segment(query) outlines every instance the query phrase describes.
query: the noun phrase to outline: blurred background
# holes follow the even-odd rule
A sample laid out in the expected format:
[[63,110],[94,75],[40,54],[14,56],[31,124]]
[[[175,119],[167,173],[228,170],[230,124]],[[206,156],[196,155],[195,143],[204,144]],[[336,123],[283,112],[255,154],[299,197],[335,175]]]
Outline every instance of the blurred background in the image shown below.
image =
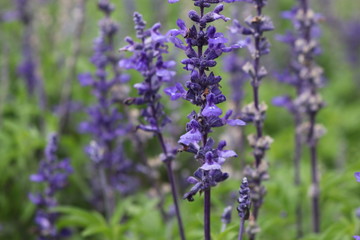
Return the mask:
[[[37,171],[49,133],[57,131],[60,135],[60,157],[70,157],[74,170],[67,186],[57,196],[60,205],[77,207],[87,213],[97,210],[93,204],[92,197],[90,161],[83,149],[90,142],[91,136],[78,132],[79,124],[88,118],[85,109],[96,101],[90,89],[80,85],[77,78],[80,73],[96,71],[89,59],[93,53],[93,42],[98,34],[98,21],[104,16],[97,8],[97,0],[41,0],[15,1],[0,0],[0,207],[0,239],[22,240],[35,239],[36,231],[34,220],[35,207],[28,199],[29,192],[38,190],[39,186],[29,181],[29,176]],[[285,68],[290,56],[288,47],[276,40],[276,35],[283,34],[292,27],[290,22],[281,18],[281,12],[292,8],[296,1],[289,0],[270,1],[264,12],[273,19],[276,29],[267,35],[272,45],[270,54],[264,57],[264,63],[270,74],[263,82],[260,89],[261,99],[269,104],[264,130],[275,140],[267,156],[270,166],[270,180],[265,183],[268,192],[259,219],[261,230],[257,239],[289,240],[295,238],[295,202],[301,198],[304,205],[304,239],[345,240],[360,232],[360,186],[353,177],[353,173],[360,170],[360,94],[360,2],[348,0],[339,1],[329,0],[310,1],[315,11],[323,14],[321,43],[322,53],[316,60],[323,67],[327,83],[321,91],[327,106],[320,112],[318,121],[326,127],[327,133],[319,143],[319,166],[321,178],[321,235],[311,235],[310,190],[310,175],[308,151],[304,149],[302,164],[302,175],[304,182],[300,191],[293,187],[293,169],[292,160],[294,127],[292,118],[286,110],[271,105],[272,97],[285,94],[293,94],[293,89],[277,81],[275,75]],[[178,239],[175,217],[165,223],[156,207],[161,200],[170,217],[173,212],[169,185],[164,167],[159,160],[160,146],[149,134],[139,133],[143,146],[143,150],[153,170],[154,177],[159,184],[155,187],[148,181],[145,174],[139,171],[131,174],[136,178],[137,186],[117,196],[118,211],[124,214],[117,239]],[[251,151],[246,142],[241,148],[234,139],[242,134],[229,127],[219,129],[212,135],[217,139],[228,139],[228,149],[241,150],[241,158],[230,159],[225,166],[231,178],[213,189],[212,230],[215,239],[236,239],[239,220],[234,207],[232,220],[225,234],[220,235],[222,210],[227,206],[234,204],[240,184],[243,164],[253,162]],[[184,0],[171,5],[165,0],[111,0],[116,8],[111,18],[119,24],[119,31],[114,42],[115,49],[125,46],[124,36],[134,36],[132,13],[136,11],[142,13],[149,26],[161,21],[163,34],[175,27],[177,18],[187,19],[187,12],[193,8],[191,0]],[[162,101],[166,106],[166,111],[173,121],[168,127],[166,134],[167,141],[176,143],[180,135],[184,133],[188,115],[193,109],[192,105],[184,101],[171,102],[169,97],[164,95]],[[202,239],[202,198],[197,197],[195,202],[180,201],[188,239]],[[189,153],[179,153],[175,162],[176,177],[181,197],[189,188],[185,180],[198,166]],[[67,218],[59,224],[72,227],[72,236],[68,239],[108,239],[100,235],[84,234],[82,226],[73,219]],[[245,3],[235,3],[226,7],[224,15],[243,21],[253,10]],[[177,60],[177,75],[175,81],[186,82],[187,74],[180,63],[185,55],[170,45],[168,58]],[[136,163],[141,161],[139,152],[130,137],[124,140],[124,150],[127,158]],[[219,63],[214,72],[223,76],[222,89],[226,96],[231,96],[230,75],[224,70],[226,63]],[[122,92],[130,96],[136,96],[132,84],[142,81],[141,76],[133,71],[125,71],[131,75],[131,80]],[[250,102],[252,97],[250,82],[244,85],[244,102]],[[218,29],[226,32],[231,23],[218,22]],[[124,109],[136,117],[140,109],[131,106]],[[220,107],[225,110],[235,106],[230,100]],[[241,129],[246,133],[254,131],[252,124]],[[240,50],[239,54],[246,57],[248,52]],[[23,63],[32,58],[30,66]],[[160,200],[157,187],[163,194]]]

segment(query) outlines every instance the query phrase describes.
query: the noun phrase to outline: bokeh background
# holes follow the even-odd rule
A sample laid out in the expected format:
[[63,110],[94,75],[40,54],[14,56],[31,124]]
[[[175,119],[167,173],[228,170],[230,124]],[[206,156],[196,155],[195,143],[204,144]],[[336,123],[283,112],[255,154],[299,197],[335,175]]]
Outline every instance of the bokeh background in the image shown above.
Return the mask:
[[[87,116],[84,109],[95,101],[90,89],[80,86],[77,77],[79,73],[95,71],[89,60],[92,54],[92,43],[98,34],[98,21],[104,16],[98,11],[96,0],[30,0],[33,26],[30,31],[17,17],[15,1],[0,0],[0,190],[0,239],[22,240],[35,239],[36,230],[33,221],[35,207],[28,199],[28,193],[39,188],[28,180],[31,173],[35,173],[42,158],[47,135],[52,132],[60,132],[60,156],[70,158],[75,169],[67,186],[58,196],[60,204],[79,208],[95,218],[99,217],[90,201],[92,194],[90,185],[91,173],[88,166],[90,161],[83,150],[90,140],[90,136],[78,133],[78,126]],[[279,17],[282,11],[291,9],[295,2],[290,0],[269,1],[264,13],[272,17],[276,30],[267,35],[272,45],[271,52],[264,60],[270,75],[264,80],[260,91],[261,97],[269,106],[264,130],[275,140],[266,158],[270,163],[270,180],[265,183],[268,191],[259,220],[261,228],[258,239],[290,240],[295,238],[295,204],[298,199],[302,200],[304,207],[304,239],[345,240],[360,232],[360,186],[353,177],[353,173],[360,169],[360,18],[359,14],[360,2],[349,0],[337,1],[328,0],[310,1],[316,11],[323,14],[321,45],[323,52],[316,60],[323,67],[327,82],[321,92],[327,104],[320,114],[318,120],[328,131],[319,144],[319,166],[321,178],[321,235],[311,235],[310,197],[310,174],[308,153],[305,147],[302,162],[302,176],[305,182],[299,192],[292,185],[293,174],[292,159],[294,129],[292,119],[286,110],[271,105],[271,98],[286,93],[293,94],[293,89],[276,81],[275,74],[285,68],[290,56],[288,47],[275,40],[275,36],[292,28],[291,23]],[[128,217],[121,223],[109,226],[110,231],[118,231],[119,239],[178,239],[175,217],[164,224],[156,207],[159,200],[155,190],[142,174],[138,172],[137,177],[140,183],[130,194],[118,196],[118,212]],[[192,7],[192,1],[184,0],[171,5],[165,0],[111,0],[116,7],[112,18],[120,24],[120,30],[114,45],[119,48],[125,45],[124,36],[134,36],[132,14],[136,10],[144,15],[149,27],[156,22],[162,22],[162,33],[176,26],[177,18],[187,19],[187,13]],[[228,205],[234,204],[240,183],[243,162],[251,163],[252,158],[250,149],[245,142],[244,151],[239,158],[230,160],[225,167],[232,177],[212,190],[212,231],[214,239],[236,239],[239,220],[234,210],[233,219],[225,234],[220,234],[222,210]],[[194,106],[181,101],[174,103],[165,95],[163,100],[173,121],[167,132],[167,140],[175,142],[185,130],[186,118]],[[198,197],[195,202],[180,201],[188,239],[202,239],[202,198]],[[171,212],[171,198],[165,170],[158,158],[160,148],[151,135],[143,135],[145,152],[154,168],[162,190],[166,195],[165,206]],[[32,94],[18,70],[26,48],[31,48],[37,63],[37,76],[42,80],[44,90],[37,90]],[[185,183],[186,177],[194,171],[197,165],[186,152],[177,155],[175,167],[180,196],[190,187]],[[108,239],[103,235],[87,236],[78,221],[69,218],[60,224],[73,226],[73,236],[69,239]],[[225,15],[234,16],[241,20],[250,15],[251,7],[244,3],[234,3],[228,8]],[[240,149],[231,140],[234,136],[233,129],[222,128],[214,132],[214,137],[228,139],[229,149]],[[229,75],[219,63],[215,71],[223,76],[222,88],[227,97],[232,93],[228,83]],[[139,153],[130,140],[125,142],[126,155],[134,162],[139,161]],[[134,83],[141,81],[140,74],[130,71],[132,78],[126,91],[131,97],[137,93],[131,88]],[[170,47],[170,57],[179,61],[185,56],[174,47]],[[178,63],[176,81],[186,81],[186,73]],[[246,103],[251,100],[251,87],[248,81],[244,88]],[[216,24],[224,31],[232,23]],[[64,119],[61,114],[65,107],[71,113]],[[243,128],[244,133],[253,131],[253,126],[249,125]],[[138,109],[130,107],[126,110],[137,115]],[[228,109],[233,104],[229,101],[221,108]],[[31,35],[24,43],[24,34]],[[246,57],[245,50],[239,53]]]

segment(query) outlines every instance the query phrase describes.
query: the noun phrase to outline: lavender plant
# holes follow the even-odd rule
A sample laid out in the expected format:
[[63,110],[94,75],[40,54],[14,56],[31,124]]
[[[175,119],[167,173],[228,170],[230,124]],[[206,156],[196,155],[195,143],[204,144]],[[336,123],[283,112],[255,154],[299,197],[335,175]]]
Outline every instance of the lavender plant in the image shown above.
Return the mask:
[[[131,162],[127,160],[123,150],[121,136],[123,136],[129,131],[130,127],[124,121],[124,117],[121,113],[116,105],[117,101],[117,97],[114,91],[116,87],[128,81],[129,77],[127,75],[121,74],[117,68],[118,57],[114,55],[114,48],[113,43],[115,35],[118,30],[118,25],[110,18],[114,7],[106,0],[100,0],[98,3],[99,10],[103,12],[105,16],[99,23],[100,29],[100,36],[94,40],[94,53],[90,60],[96,68],[96,74],[86,73],[79,75],[79,80],[82,85],[91,87],[94,94],[98,102],[88,109],[89,120],[80,124],[80,131],[84,133],[90,133],[94,139],[91,142],[86,148],[86,152],[92,161],[97,177],[93,178],[93,186],[96,193],[101,191],[102,208],[108,217],[111,215],[115,204],[115,192],[119,192],[125,194],[133,190],[136,185],[136,180],[128,175],[133,167]],[[108,67],[112,70],[108,72]]]
[[245,229],[244,224],[245,226],[245,221],[249,219],[250,214],[251,202],[250,190],[247,179],[245,176],[242,181],[242,183],[240,187],[239,194],[238,202],[239,204],[237,208],[238,214],[240,218],[240,224],[238,238],[240,240],[242,240],[244,235]]
[[57,158],[58,138],[56,134],[52,134],[49,138],[48,144],[45,150],[45,159],[40,162],[38,172],[30,176],[30,181],[44,184],[45,186],[44,191],[40,193],[30,193],[29,198],[33,204],[35,204],[37,208],[35,218],[35,222],[38,228],[38,240],[62,239],[65,237],[70,235],[69,229],[65,228],[61,229],[57,229],[55,224],[59,214],[50,210],[57,205],[55,194],[66,186],[69,174],[73,172],[69,159],[60,160]]
[[[294,115],[296,131],[295,138],[295,149],[294,160],[295,174],[294,179],[297,186],[301,184],[300,171],[301,145],[301,135],[306,133],[306,140],[310,150],[312,184],[311,189],[312,207],[313,229],[316,233],[320,232],[319,181],[317,166],[317,144],[319,139],[323,134],[325,130],[322,126],[316,124],[316,118],[320,110],[324,107],[324,103],[318,89],[323,86],[324,81],[322,68],[317,65],[314,59],[320,52],[320,50],[317,39],[319,35],[318,23],[322,16],[317,14],[310,8],[307,0],[299,0],[298,5],[291,10],[283,14],[284,17],[290,19],[293,23],[295,29],[295,33],[289,33],[280,39],[290,45],[292,50],[292,58],[289,72],[284,75],[279,79],[294,86],[296,90],[296,98],[292,99],[288,96],[277,97],[274,104],[285,107]],[[301,205],[298,204],[296,212],[297,213],[298,237],[302,236],[301,227]],[[302,119],[305,114],[310,121],[302,123]]]
[[127,36],[125,40],[130,44],[120,49],[122,51],[128,51],[133,53],[131,57],[123,59],[119,62],[119,66],[128,69],[134,69],[141,73],[144,81],[133,86],[138,90],[139,97],[126,98],[125,103],[129,105],[139,105],[146,106],[141,110],[141,115],[143,122],[137,128],[147,132],[154,133],[160,143],[162,150],[160,157],[166,168],[171,187],[172,196],[178,223],[180,237],[184,240],[185,236],[182,220],[180,212],[174,175],[172,167],[172,164],[176,154],[176,149],[166,144],[164,138],[163,129],[170,121],[164,111],[164,105],[160,102],[161,96],[159,91],[163,84],[171,80],[176,73],[170,69],[175,65],[175,61],[165,61],[164,56],[167,52],[167,37],[160,33],[161,24],[157,23],[149,29],[145,29],[146,24],[141,14],[134,12],[134,19],[136,36],[141,42],[136,42],[131,38]]
[[262,184],[263,181],[268,179],[267,164],[264,160],[265,154],[273,140],[271,137],[267,136],[263,133],[263,127],[267,106],[264,102],[260,102],[259,90],[260,84],[263,79],[267,74],[267,71],[265,67],[261,65],[261,57],[269,53],[270,51],[270,45],[264,34],[266,32],[274,29],[273,23],[269,17],[263,15],[263,9],[266,5],[266,0],[242,0],[246,2],[253,4],[256,10],[256,15],[247,17],[245,20],[246,26],[239,23],[237,23],[238,32],[245,36],[252,36],[249,38],[248,48],[253,60],[248,62],[243,66],[243,70],[251,77],[251,83],[253,90],[253,102],[243,107],[242,117],[255,125],[256,133],[248,135],[248,140],[250,145],[253,149],[253,155],[255,159],[253,166],[248,166],[245,168],[244,173],[248,180],[251,191],[252,205],[253,207],[251,220],[254,221],[250,224],[251,228],[249,230],[250,239],[254,240],[259,229],[256,223],[261,205],[266,192],[265,188]]
[[[180,83],[173,87],[166,89],[166,93],[170,95],[173,100],[177,99],[181,97],[195,105],[200,107],[200,112],[193,111],[188,116],[189,121],[186,126],[186,133],[180,137],[178,143],[183,146],[182,150],[194,154],[196,160],[202,165],[195,171],[194,176],[190,176],[186,181],[195,185],[184,195],[184,199],[192,201],[197,193],[204,193],[204,236],[206,240],[210,240],[210,217],[211,187],[215,186],[229,177],[228,173],[222,172],[222,166],[227,158],[237,156],[235,152],[231,150],[224,150],[226,142],[221,140],[216,148],[215,141],[208,135],[212,132],[212,128],[223,126],[227,124],[234,126],[244,125],[244,122],[238,119],[230,119],[233,111],[228,111],[221,119],[222,111],[217,105],[226,101],[226,97],[222,93],[220,89],[220,82],[222,78],[214,74],[210,69],[217,65],[216,59],[224,52],[229,52],[234,49],[240,47],[237,45],[225,46],[227,40],[222,33],[216,32],[216,28],[208,24],[220,19],[227,21],[230,19],[221,14],[224,8],[222,4],[217,5],[213,10],[205,13],[205,9],[209,8],[213,4],[223,2],[219,0],[194,0],[194,5],[199,8],[199,13],[194,10],[189,11],[188,17],[195,23],[192,27],[188,28],[183,20],[179,19],[177,22],[179,29],[174,29],[169,32],[170,38],[174,45],[184,51],[187,58],[181,61],[185,65],[184,69],[191,72],[190,80],[186,82],[187,92]],[[177,38],[178,34],[186,39],[186,46],[181,39]],[[175,0],[169,0],[170,3],[178,2]],[[227,0],[226,2],[235,2]]]

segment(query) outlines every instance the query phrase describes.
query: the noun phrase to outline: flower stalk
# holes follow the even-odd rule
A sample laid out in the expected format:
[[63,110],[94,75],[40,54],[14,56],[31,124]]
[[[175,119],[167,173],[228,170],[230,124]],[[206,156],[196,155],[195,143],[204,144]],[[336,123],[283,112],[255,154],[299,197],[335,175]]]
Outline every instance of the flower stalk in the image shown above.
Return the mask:
[[[318,23],[323,17],[316,13],[310,8],[308,0],[299,0],[297,5],[291,10],[283,13],[283,17],[290,19],[293,23],[295,31],[288,33],[279,39],[291,46],[292,52],[292,56],[290,68],[291,71],[280,77],[281,81],[288,83],[294,86],[296,90],[296,96],[293,100],[288,96],[279,97],[275,99],[275,105],[286,107],[293,115],[296,128],[295,141],[294,167],[295,167],[294,181],[296,186],[300,186],[301,182],[300,171],[300,165],[302,142],[304,138],[310,150],[311,172],[311,178],[312,182],[311,189],[311,198],[313,230],[316,234],[320,232],[320,217],[319,194],[320,194],[319,185],[317,147],[319,138],[325,133],[325,129],[320,125],[316,124],[316,119],[319,112],[325,105],[320,94],[318,93],[318,89],[322,87],[324,83],[323,72],[322,68],[317,65],[314,59],[321,51],[317,39],[319,35]],[[297,223],[297,237],[302,237],[302,214],[301,203],[299,202],[296,207]],[[307,117],[308,122],[304,121]]]
[[172,167],[172,162],[175,157],[176,149],[170,148],[165,143],[163,133],[163,129],[170,120],[166,115],[164,111],[164,107],[160,101],[161,97],[159,90],[164,83],[168,82],[174,77],[175,72],[170,69],[175,65],[175,61],[163,61],[163,55],[167,53],[167,47],[166,43],[168,39],[160,33],[160,23],[156,23],[151,29],[145,29],[146,24],[141,14],[135,12],[134,17],[136,36],[141,42],[137,43],[131,38],[127,36],[125,40],[130,44],[119,50],[131,52],[134,54],[129,58],[123,59],[119,62],[119,66],[128,69],[134,69],[141,73],[144,79],[143,83],[138,83],[133,86],[138,90],[139,97],[125,99],[125,103],[129,105],[145,105],[141,113],[141,117],[145,120],[143,124],[137,125],[137,129],[152,133],[157,137],[162,149],[162,153],[160,157],[166,168],[171,188],[172,196],[176,214],[180,238],[185,240],[185,235],[178,200],[174,174]]
[[[99,204],[96,196],[94,204],[99,205],[100,210],[104,212],[107,218],[111,217],[116,201],[116,192],[124,195],[134,191],[137,181],[128,174],[133,168],[133,164],[128,160],[124,154],[122,143],[122,137],[130,131],[129,127],[124,121],[124,117],[116,105],[117,97],[114,90],[118,88],[129,80],[128,76],[124,74],[120,74],[119,70],[114,67],[114,61],[118,62],[118,58],[114,56],[114,51],[113,40],[118,31],[118,25],[110,18],[114,8],[107,0],[98,0],[98,9],[104,14],[104,18],[99,21],[99,36],[95,39],[91,61],[96,68],[96,72],[93,74],[89,73],[79,74],[79,80],[82,86],[90,86],[97,101],[95,104],[87,109],[89,117],[87,121],[81,123],[80,130],[83,133],[90,133],[93,139],[85,150],[87,154],[92,161],[92,166],[97,175],[97,178],[92,179],[92,184],[94,196],[99,195],[101,200]],[[112,72],[107,70],[112,68]]]
[[50,210],[58,205],[55,194],[65,187],[67,184],[69,175],[73,172],[73,170],[69,159],[59,160],[57,156],[58,146],[58,138],[56,134],[51,134],[47,145],[44,152],[45,158],[40,162],[38,172],[30,176],[30,181],[45,184],[46,188],[40,193],[30,193],[29,196],[30,201],[37,207],[35,218],[35,222],[38,228],[38,240],[47,239],[61,239],[72,234],[68,228],[57,229],[56,222],[59,216],[59,213]]
[[[191,28],[187,28],[184,20],[178,19],[177,24],[180,29],[174,29],[169,32],[170,39],[174,45],[184,51],[187,58],[181,61],[184,65],[184,69],[191,72],[190,80],[186,82],[187,92],[180,83],[164,90],[173,100],[183,98],[200,108],[199,112],[193,111],[188,116],[189,121],[186,127],[186,133],[180,137],[178,143],[182,145],[181,151],[189,152],[195,155],[195,159],[202,165],[195,171],[194,176],[188,177],[188,182],[195,185],[184,195],[184,199],[194,201],[194,196],[199,192],[204,194],[204,240],[211,240],[210,216],[211,212],[211,188],[228,178],[228,174],[222,172],[221,167],[227,157],[237,157],[236,152],[229,150],[222,150],[226,145],[226,141],[220,141],[217,148],[214,148],[215,141],[209,135],[214,127],[220,127],[228,124],[234,126],[245,125],[240,119],[229,119],[233,111],[229,111],[221,119],[222,111],[217,105],[227,100],[220,90],[220,85],[221,77],[214,74],[210,69],[217,64],[216,59],[224,52],[228,52],[240,47],[235,44],[228,47],[224,44],[228,41],[221,32],[216,32],[216,28],[208,23],[221,19],[227,21],[230,19],[221,14],[224,8],[223,4],[218,4],[212,11],[206,12],[205,10],[209,8],[214,4],[223,2],[219,0],[195,0],[194,5],[199,8],[198,12],[194,10],[189,11],[188,16],[194,23]],[[176,37],[180,35],[185,39],[186,44],[180,39]],[[178,0],[168,0],[171,4]],[[234,2],[228,0],[224,2]]]
[[267,76],[267,70],[261,63],[261,58],[270,52],[270,44],[264,35],[265,32],[270,31],[274,29],[273,23],[269,17],[263,16],[262,12],[266,4],[266,0],[242,0],[246,2],[253,4],[256,10],[255,16],[250,16],[245,19],[246,25],[237,24],[238,32],[246,37],[248,49],[252,57],[252,61],[248,61],[243,67],[243,70],[251,77],[251,81],[253,96],[253,102],[245,106],[244,107],[242,113],[244,119],[254,124],[256,133],[248,135],[248,140],[250,145],[253,149],[254,162],[254,166],[247,166],[244,171],[244,175],[247,177],[252,194],[252,218],[253,223],[249,233],[250,239],[254,240],[259,229],[256,223],[258,218],[260,208],[267,190],[263,187],[262,182],[268,179],[267,164],[264,160],[266,151],[269,149],[272,142],[272,138],[264,134],[263,128],[267,106],[265,103],[260,101],[259,89],[263,78]]

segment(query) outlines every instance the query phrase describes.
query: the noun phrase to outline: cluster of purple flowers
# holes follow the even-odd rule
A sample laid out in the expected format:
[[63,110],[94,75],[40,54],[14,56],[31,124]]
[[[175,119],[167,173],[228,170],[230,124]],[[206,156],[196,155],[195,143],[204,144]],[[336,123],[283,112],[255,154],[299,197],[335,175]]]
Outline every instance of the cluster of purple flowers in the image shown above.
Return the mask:
[[[170,38],[174,45],[184,51],[187,58],[181,61],[185,65],[184,69],[191,72],[190,80],[186,82],[187,92],[180,83],[173,87],[166,89],[166,93],[170,95],[173,100],[181,97],[202,108],[199,113],[193,112],[188,115],[189,122],[186,127],[186,133],[180,137],[179,143],[183,146],[183,150],[195,154],[195,158],[203,165],[195,172],[194,177],[188,177],[188,182],[195,185],[184,197],[192,202],[194,194],[207,190],[228,178],[228,174],[221,171],[221,167],[227,158],[232,157],[236,157],[236,152],[229,150],[223,150],[227,142],[221,141],[215,149],[215,141],[208,136],[214,127],[220,127],[228,124],[233,126],[244,125],[244,122],[238,119],[229,119],[233,111],[229,111],[221,118],[223,112],[217,105],[227,100],[226,97],[221,93],[220,86],[221,77],[214,74],[210,69],[216,65],[216,59],[224,52],[229,52],[234,49],[239,47],[239,45],[225,46],[227,40],[222,33],[216,31],[216,27],[207,24],[216,20],[221,19],[227,22],[229,19],[220,14],[225,7],[221,4],[217,5],[214,10],[204,14],[204,9],[219,1],[195,1],[194,5],[200,8],[200,14],[193,10],[189,11],[189,18],[196,24],[191,27],[187,28],[184,21],[180,19],[176,22],[179,28],[169,31]],[[178,34],[185,38],[186,45],[181,39],[177,38]],[[204,144],[199,145],[200,141]]]
[[[98,102],[88,109],[89,120],[80,124],[80,131],[84,133],[90,133],[94,137],[90,144],[86,147],[86,151],[93,163],[97,172],[98,178],[94,178],[93,187],[97,188],[95,195],[104,195],[95,197],[102,198],[103,203],[103,207],[109,215],[114,205],[114,190],[126,195],[133,190],[136,183],[128,174],[132,167],[132,163],[126,159],[123,149],[122,141],[121,137],[128,133],[131,129],[131,125],[126,123],[124,115],[120,111],[118,104],[120,96],[116,90],[129,80],[129,76],[120,73],[118,66],[119,57],[114,54],[115,49],[113,45],[114,38],[118,30],[118,25],[110,18],[114,7],[106,0],[100,0],[98,3],[99,10],[103,12],[105,16],[99,23],[100,32],[99,37],[95,39],[93,49],[94,53],[90,60],[96,68],[95,74],[87,73],[81,74],[78,79],[83,86],[90,86]],[[108,71],[109,67],[113,71]],[[96,192],[103,192],[102,194]]]
[[29,194],[29,198],[33,204],[37,206],[35,221],[38,228],[38,240],[57,239],[61,239],[64,237],[69,236],[70,232],[69,229],[56,229],[55,223],[58,217],[58,213],[51,211],[51,208],[57,206],[57,201],[55,197],[56,192],[57,192],[65,187],[67,183],[69,174],[73,172],[69,159],[58,160],[57,156],[58,142],[57,134],[51,134],[48,144],[45,150],[45,159],[40,162],[38,172],[30,176],[30,180],[33,182],[42,183],[46,186],[42,193],[33,193]]
[[145,106],[141,111],[142,123],[136,127],[141,130],[154,133],[158,140],[162,148],[162,153],[160,157],[166,167],[171,187],[172,196],[179,228],[181,239],[185,239],[182,221],[177,197],[177,193],[172,166],[172,162],[177,152],[176,149],[166,144],[163,134],[163,127],[172,120],[165,114],[163,105],[160,101],[161,97],[159,91],[163,84],[171,81],[175,74],[172,69],[175,65],[175,61],[164,61],[164,55],[168,53],[167,48],[168,38],[160,33],[161,23],[154,24],[150,29],[146,29],[146,24],[141,14],[134,12],[134,18],[136,37],[141,41],[135,42],[131,37],[126,37],[126,42],[130,44],[120,49],[120,51],[126,51],[132,53],[131,57],[120,60],[119,66],[128,69],[134,69],[141,73],[144,81],[134,85],[138,92],[139,97],[132,97],[125,100],[125,103],[129,105],[140,105]]
[[[170,39],[176,47],[184,51],[187,58],[181,61],[185,65],[184,69],[191,72],[190,80],[186,82],[187,92],[180,83],[173,87],[169,88],[165,91],[173,100],[182,98],[201,108],[199,112],[193,111],[188,116],[189,121],[186,126],[186,133],[180,137],[179,143],[183,146],[182,150],[194,154],[196,160],[202,165],[195,171],[194,176],[188,177],[188,182],[195,185],[183,197],[193,202],[195,194],[204,192],[204,229],[205,239],[210,239],[210,192],[212,187],[227,179],[229,175],[221,170],[226,158],[237,156],[235,152],[231,150],[224,150],[226,142],[221,140],[215,148],[215,141],[207,135],[212,132],[212,128],[221,127],[227,124],[234,126],[244,125],[245,123],[238,119],[230,119],[233,111],[229,111],[221,118],[223,112],[217,105],[227,100],[220,89],[221,76],[217,76],[210,69],[217,65],[216,59],[224,53],[240,47],[236,44],[229,46],[224,45],[229,41],[221,32],[217,32],[215,27],[208,24],[220,19],[227,21],[230,19],[221,14],[224,8],[223,4],[218,4],[213,10],[205,13],[205,9],[209,8],[213,4],[223,2],[219,0],[195,0],[194,5],[199,8],[199,12],[193,10],[189,11],[188,16],[195,24],[188,28],[183,20],[179,19],[177,22],[179,29],[174,29],[169,32]],[[185,43],[177,36],[181,35],[185,39]]]
[[134,13],[134,19],[136,32],[136,36],[140,41],[139,43],[135,42],[132,38],[128,37],[125,40],[130,44],[119,50],[132,52],[134,54],[129,58],[120,59],[119,66],[128,69],[134,69],[141,73],[144,79],[144,82],[135,84],[134,86],[138,91],[139,97],[129,98],[125,100],[125,104],[148,105],[145,109],[142,110],[141,115],[147,123],[138,126],[141,130],[157,133],[161,132],[161,128],[171,121],[164,112],[164,107],[158,100],[162,97],[158,92],[164,82],[168,82],[176,73],[170,69],[175,66],[175,61],[165,61],[162,55],[167,53],[167,38],[160,33],[160,23],[155,24],[152,28],[145,30],[146,24],[140,13]]

